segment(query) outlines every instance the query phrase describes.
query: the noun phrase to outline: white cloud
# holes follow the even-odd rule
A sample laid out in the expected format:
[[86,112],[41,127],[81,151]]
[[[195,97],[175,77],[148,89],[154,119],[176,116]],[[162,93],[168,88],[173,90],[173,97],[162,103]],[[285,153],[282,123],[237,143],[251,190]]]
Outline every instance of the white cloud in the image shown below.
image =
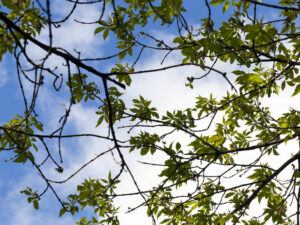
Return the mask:
[[[13,179],[9,180],[5,185],[7,185],[11,188],[5,192],[5,195],[0,195],[0,202],[1,200],[0,209],[1,221],[8,225],[18,224],[27,225],[40,224],[42,220],[45,225],[59,224],[57,225],[70,224],[75,224],[74,218],[70,216],[66,216],[62,218],[58,219],[59,204],[51,200],[53,193],[48,194],[40,203],[40,210],[35,210],[32,204],[28,204],[27,199],[25,195],[20,194],[20,190],[24,190],[29,185],[34,189],[40,187],[45,187],[44,182],[36,175],[38,174],[31,171],[25,174],[22,178],[15,179],[13,183]],[[26,170],[27,172],[30,170]]]
[[[213,73],[209,76],[199,81],[194,81],[194,89],[187,88],[184,84],[188,82],[186,78],[192,76],[199,77],[205,73],[199,67],[189,66],[183,66],[176,68],[153,73],[133,75],[133,80],[132,84],[125,93],[128,100],[139,95],[152,100],[154,106],[158,106],[162,113],[167,110],[178,109],[182,109],[194,106],[196,96],[200,95],[204,96],[208,96],[213,92],[215,96],[219,96],[227,90],[228,85],[224,79],[219,74]],[[175,54],[170,56],[162,67],[160,64],[162,57],[161,55],[155,55],[142,63],[137,70],[144,70],[156,68],[160,68],[176,64],[182,60]]]
[[[125,99],[128,104],[131,99],[142,95],[146,98],[152,100],[152,104],[163,114],[166,110],[183,109],[194,106],[196,95],[208,96],[212,92],[218,97],[223,95],[229,87],[228,83],[218,74],[213,73],[208,77],[199,81],[195,81],[193,90],[185,87],[186,77],[203,75],[203,71],[195,67],[182,67],[150,74],[142,74],[134,75],[132,85],[126,90]],[[84,163],[112,146],[111,142],[89,138],[84,138],[77,141],[76,139],[70,144],[63,142],[63,155],[65,162],[63,166],[65,170],[63,174],[59,174],[53,169],[53,165],[44,168],[45,172],[52,179],[64,179],[78,169]],[[60,28],[54,30],[54,45],[66,47],[70,52],[75,48],[87,56],[103,54],[99,50],[102,43],[98,37],[93,35],[95,25],[88,26],[69,21]],[[15,196],[21,186],[17,184],[4,200],[7,212],[14,215],[7,224],[22,224],[27,225],[38,224],[43,220],[47,224],[72,224],[74,220],[70,217],[58,219],[49,215],[44,211],[34,211],[25,200]],[[136,162],[139,160],[153,162],[163,161],[165,157],[161,154],[154,157],[140,157],[138,151],[129,154],[125,148],[123,153],[142,190],[155,186],[161,180],[157,176],[159,169]],[[120,168],[109,153],[94,162],[83,170],[65,185],[55,186],[61,194],[65,195],[75,191],[75,186],[85,178],[90,177],[98,178],[107,176],[109,170],[115,172]],[[97,117],[95,109],[84,105],[75,105],[70,116],[68,128],[80,133],[93,133],[106,136],[107,127],[103,126],[95,128]],[[56,127],[59,116],[63,115],[64,110],[60,104],[68,102],[68,97],[54,93],[45,86],[41,90],[38,102],[39,111],[47,116],[47,130]],[[129,214],[125,214],[129,206],[133,207],[142,202],[140,195],[135,197],[123,197],[115,202],[121,206],[121,224],[130,224],[134,225],[145,224],[151,224],[151,218],[146,218],[145,213],[146,208],[144,207]],[[87,8],[80,6],[80,10],[75,10],[75,17],[87,21],[96,20],[100,10],[93,8]],[[287,110],[291,102],[285,100],[289,97],[285,96],[276,98],[271,98],[265,102],[276,112],[283,112],[283,104]],[[161,55],[154,55],[141,62],[138,69],[160,68]],[[122,177],[122,183],[118,189],[118,193],[137,191],[127,171]],[[41,177],[28,173],[22,180],[22,184],[41,186]],[[180,62],[178,54],[168,56],[164,66]],[[30,52],[35,58],[40,58],[46,53],[33,46]],[[51,56],[48,61],[49,66],[61,65],[62,61],[57,57]],[[172,136],[173,140],[179,140],[187,143],[190,137],[177,134]],[[236,66],[223,63],[217,66],[224,71],[229,70]],[[130,135],[118,130],[118,136],[122,139],[128,139]],[[64,14],[70,9],[57,7],[56,14]],[[172,40],[174,36],[157,32],[158,36]],[[51,150],[57,156],[58,152],[56,144],[51,144]],[[43,41],[47,42],[47,31],[38,38]],[[45,200],[45,204],[53,205],[53,194],[50,198]],[[298,107],[297,100],[294,97],[293,107]],[[26,90],[31,92],[31,85],[26,85]],[[60,5],[59,1],[54,1],[54,4]],[[16,211],[16,207],[23,209]],[[119,156],[115,155],[117,161]]]
[[[89,56],[102,54],[99,51],[99,47],[102,43],[101,39],[94,35],[94,31],[98,24],[92,24],[88,25],[73,21],[76,19],[83,22],[87,22],[96,21],[99,17],[100,13],[99,8],[94,6],[94,4],[87,4],[85,5],[81,5],[77,7],[71,16],[66,22],[62,23],[60,27],[56,28],[52,25],[53,39],[53,46],[58,47],[62,47],[74,54],[73,50],[81,51],[84,56]],[[73,5],[66,2],[62,7],[53,7],[55,14],[60,15],[60,19],[64,18],[69,12]],[[46,29],[42,31],[42,35],[38,38],[43,41],[49,41],[48,38],[49,31],[46,25]],[[57,0],[53,2],[53,6],[56,5],[61,5],[61,1]],[[39,48],[37,48],[38,53],[36,57],[41,57]]]
[[2,61],[0,65],[0,88],[4,86],[8,81],[9,79],[7,73],[7,69],[5,68],[9,65],[7,65],[7,62],[6,58],[8,57],[3,57]]
[[[194,97],[200,94],[208,96],[211,92],[215,92],[219,96],[227,89],[223,82],[219,82],[219,75],[213,74],[214,77],[195,82],[195,89],[191,90],[185,86],[186,76],[195,75],[200,75],[204,72],[195,67],[184,67],[161,72],[153,74],[145,74],[135,75],[132,86],[126,90],[125,98],[127,102],[136,97],[140,94],[153,101],[153,105],[157,107],[161,113],[167,110],[180,109],[193,106],[195,101]],[[103,141],[97,141],[92,138],[86,138],[72,144],[72,146],[63,145],[64,164],[65,170],[62,175],[57,174],[52,168],[47,168],[45,172],[51,177],[62,179],[66,177],[98,153],[107,149],[109,144]],[[139,185],[142,190],[146,190],[156,185],[160,179],[156,176],[159,172],[160,168],[154,169],[150,166],[145,166],[137,162],[137,160],[148,161],[163,162],[165,157],[160,154],[154,157],[140,157],[138,152],[129,154],[124,151],[124,154],[130,167],[134,174]],[[56,186],[60,193],[65,194],[75,191],[76,184],[88,177],[105,177],[109,170],[117,171],[118,167],[114,162],[110,154],[98,160],[82,171],[66,185],[60,186]],[[92,108],[76,105],[71,113],[69,122],[78,133],[96,133],[100,135],[105,135],[107,127],[94,128],[97,120],[97,116]],[[142,223],[151,224],[151,218],[146,218],[145,211],[145,207],[128,214],[126,214],[128,207],[132,208],[141,203],[143,199],[139,196],[134,197],[123,197],[117,200],[116,204],[121,206],[120,211],[121,224],[127,224],[130,220],[133,225]],[[56,117],[59,111],[62,111],[59,106],[59,102],[64,101],[61,97],[57,97],[46,90],[41,93],[40,107],[44,112]],[[136,189],[128,173],[124,173],[122,177],[122,182],[118,189],[118,193],[131,192],[136,192]],[[143,62],[140,67],[145,69],[153,67],[159,67],[161,58],[156,55]],[[178,61],[177,55],[168,57],[166,65],[174,63]],[[185,142],[189,141],[189,137],[184,138],[180,133],[172,137]],[[130,135],[120,133],[117,135],[123,139],[128,139]]]
[[[41,206],[41,210],[35,210],[32,205],[33,204],[28,204],[25,198],[16,197],[15,193],[13,193],[13,196],[6,197],[5,199],[1,199],[2,205],[2,212],[4,209],[6,213],[10,212],[8,217],[6,214],[5,218],[7,217],[7,220],[5,219],[5,224],[16,224],[29,225],[40,224],[41,222],[46,225],[51,225],[55,224],[60,225],[71,224],[75,224],[75,219],[71,216],[65,216],[61,218],[58,218],[58,214],[53,213],[53,210],[51,207],[57,207],[57,205],[53,204],[47,207]],[[48,208],[48,211],[42,209],[44,208]],[[49,213],[50,210],[52,213]],[[2,222],[3,220],[4,218],[2,218]],[[5,210],[4,208],[5,205]]]
[[[103,44],[102,39],[94,35],[94,31],[97,26],[97,24],[88,25],[74,22],[75,18],[81,21],[97,21],[100,12],[99,9],[93,5],[86,4],[88,5],[79,5],[67,22],[61,24],[59,28],[52,26],[53,38],[53,47],[61,47],[68,51],[77,58],[77,54],[74,50],[81,52],[81,57],[99,57],[103,54],[101,50],[101,45]],[[61,104],[65,102],[67,98],[62,98],[61,94],[62,92],[53,94],[48,90],[49,86],[53,90],[52,86],[55,77],[47,73],[43,73],[44,77],[44,85],[40,88],[40,92],[38,100],[44,105],[51,105],[48,109],[56,115],[58,115],[57,110],[61,112],[62,110]],[[67,69],[65,65],[66,62],[60,57],[52,54],[48,58],[44,67],[48,67],[58,75],[63,74],[63,86],[67,80]],[[47,53],[34,44],[30,43],[27,48],[27,54],[38,63],[42,61],[38,61],[45,57]],[[62,17],[66,15],[74,4],[63,4],[63,6],[59,0],[55,0],[52,4],[55,14]],[[28,98],[28,103],[31,100],[34,88],[33,84],[24,78],[22,78],[26,97]],[[36,39],[46,44],[50,44],[48,38],[49,30],[47,26]],[[5,74],[0,77],[0,86],[4,82],[6,77]],[[71,63],[71,73],[77,72],[76,67]],[[33,73],[28,75],[33,81],[35,76]],[[59,78],[56,83],[56,87],[58,87],[61,81]],[[25,67],[31,68],[30,64],[26,62]],[[64,7],[54,7],[56,5],[61,5]],[[46,97],[50,94],[52,98]],[[58,100],[60,104],[55,104]]]
[[[135,75],[132,85],[126,92],[125,98],[127,102],[136,97],[140,94],[147,98],[152,100],[154,106],[158,108],[160,112],[172,109],[182,109],[193,106],[195,101],[193,98],[199,94],[207,96],[212,92],[217,96],[221,96],[228,88],[228,84],[217,74],[213,74],[209,77],[200,81],[196,81],[194,90],[187,89],[184,84],[187,76],[198,74],[199,75],[204,72],[197,68],[187,67],[160,72],[153,74],[145,74]],[[50,177],[63,178],[70,174],[79,167],[98,153],[103,151],[108,148],[109,144],[103,141],[97,141],[92,138],[86,138],[69,145],[64,145],[63,152],[66,167],[63,174],[59,175],[51,168],[46,168],[46,172]],[[67,184],[57,188],[61,194],[66,194],[75,191],[76,184],[88,177],[105,177],[110,169],[114,171],[118,169],[110,154],[98,160],[79,173],[78,175]],[[144,166],[137,162],[138,158],[144,161],[153,161],[163,160],[163,157],[139,157],[137,152],[130,154],[123,152],[142,190],[145,190],[157,184],[160,178],[156,177],[159,170],[156,170],[151,167]],[[73,109],[70,118],[70,124],[78,133],[95,133],[101,135],[105,135],[106,127],[95,128],[97,117],[93,108],[81,105],[76,105]],[[130,224],[135,225],[142,224],[152,224],[151,218],[146,217],[145,211],[145,207],[140,208],[132,213],[126,214],[128,207],[132,208],[141,203],[143,199],[139,196],[134,197],[123,197],[117,200],[116,204],[120,206],[120,213],[121,224]],[[53,117],[57,118],[58,112],[64,111],[59,107],[61,101],[65,101],[65,97],[61,96],[56,96],[45,90],[42,94],[39,106],[46,114],[47,112],[51,115],[50,122]],[[18,212],[15,218],[10,224],[18,224],[23,216],[30,214],[30,218],[26,218],[23,222],[26,224],[34,224],[43,217],[48,217],[43,212],[35,214],[25,207],[26,201],[24,204],[25,210]],[[118,189],[118,193],[137,191],[127,172],[122,177],[122,183]],[[146,69],[152,67],[160,66],[160,57],[155,56],[143,62],[140,67]],[[282,99],[276,100],[272,103],[271,98],[268,104],[276,106],[276,102],[286,102],[287,106],[286,96]],[[188,141],[188,137],[184,138],[180,135],[176,135],[174,140]],[[170,57],[165,64],[177,62],[176,58]],[[56,223],[57,219],[54,217],[49,219],[49,224]],[[72,218],[67,217],[64,222],[68,224],[72,223]],[[25,183],[35,183],[36,181],[27,180],[24,178]],[[126,139],[126,134],[120,133],[119,137]],[[224,65],[219,68],[226,69],[232,65],[225,67]],[[13,205],[9,210],[17,206]]]
[[0,76],[0,89],[2,87],[7,83],[8,79],[7,72],[3,69],[1,69]]

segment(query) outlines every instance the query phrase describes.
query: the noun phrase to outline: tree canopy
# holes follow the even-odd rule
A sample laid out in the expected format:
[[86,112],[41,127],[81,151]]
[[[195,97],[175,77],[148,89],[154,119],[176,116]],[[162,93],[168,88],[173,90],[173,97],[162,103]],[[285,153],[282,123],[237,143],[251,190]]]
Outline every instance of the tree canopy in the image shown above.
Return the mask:
[[[270,110],[269,103],[277,104],[271,100],[285,95],[285,102],[299,98],[300,88],[299,64],[300,49],[299,21],[300,2],[295,0],[268,1],[256,0],[207,0],[190,2],[179,0],[67,0],[58,2],[47,0],[1,0],[0,11],[0,61],[8,55],[15,68],[9,75],[19,82],[19,91],[23,104],[21,111],[14,112],[6,122],[0,124],[0,154],[6,158],[5,163],[31,165],[32,174],[43,181],[44,188],[29,187],[21,191],[36,210],[42,207],[41,201],[48,192],[60,205],[59,216],[83,214],[76,224],[120,224],[118,199],[139,197],[139,202],[133,207],[127,209],[128,214],[144,207],[153,224],[179,225],[234,224],[254,225],[263,224],[300,224],[300,107],[291,105],[283,114]],[[181,70],[187,91],[192,89],[198,93],[192,105],[163,112],[147,97],[140,95],[125,99],[126,92],[137,76],[145,77],[159,72],[158,81],[168,71]],[[82,27],[93,27],[92,35],[96,38],[92,48],[97,51],[107,42],[106,50],[98,55],[81,48],[69,49],[68,42],[74,33],[71,28],[64,44],[56,42],[60,30],[71,24],[78,24]],[[73,163],[64,154],[63,144],[75,149],[80,140],[84,141],[83,153],[92,147],[92,140],[99,140],[96,154],[90,155],[90,159],[71,171],[65,169]],[[102,167],[98,177],[88,177],[78,185],[74,192],[66,194],[56,190],[106,156],[112,159]],[[72,129],[72,112],[80,106],[88,106],[98,118],[89,133]],[[137,172],[132,165],[134,160],[151,168],[160,181],[147,187],[136,176]],[[37,104],[38,99],[47,103],[53,93],[62,98],[67,97],[59,116],[44,112]],[[95,8],[97,17],[95,21],[89,21],[76,15],[76,10],[87,6]],[[159,66],[150,62],[145,68],[140,64],[156,53],[161,62]],[[200,83],[213,77],[209,87],[211,93],[203,93],[199,87]],[[123,182],[131,182],[135,187],[135,191],[120,189]],[[168,86],[152,91],[159,92],[161,96],[167,95]],[[221,96],[217,94],[220,83],[227,90]],[[77,35],[89,36],[84,30],[77,30]],[[68,6],[58,14],[56,9]],[[149,85],[144,81],[142,89]],[[189,68],[195,69],[192,76]],[[50,104],[62,104],[58,101]]]

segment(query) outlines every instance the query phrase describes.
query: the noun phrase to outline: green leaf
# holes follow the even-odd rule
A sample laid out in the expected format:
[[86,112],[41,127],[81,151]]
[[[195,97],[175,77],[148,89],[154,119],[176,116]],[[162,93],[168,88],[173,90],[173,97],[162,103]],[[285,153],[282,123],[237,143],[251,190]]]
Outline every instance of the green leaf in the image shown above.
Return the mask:
[[141,155],[143,156],[147,154],[149,150],[149,148],[147,147],[143,147],[141,150]]
[[216,6],[224,2],[226,0],[212,0],[210,3],[211,5]]
[[298,84],[295,89],[294,94],[293,92],[292,96],[295,96],[300,93],[300,84]]
[[105,40],[107,37],[109,33],[109,29],[106,29],[103,34],[103,39]]
[[299,178],[300,176],[300,171],[298,171],[294,173],[294,177]]
[[100,212],[99,211],[99,216],[102,217],[105,215],[106,209],[106,208],[102,206]]
[[36,200],[34,200],[33,203],[34,208],[37,210],[39,209],[39,202]]
[[101,32],[106,28],[104,27],[99,27],[95,29],[94,34],[95,35]]
[[125,56],[126,56],[127,53],[128,52],[124,51],[120,53],[119,54],[118,56],[120,61],[122,61]]
[[14,161],[14,162],[19,163],[25,163],[26,162],[28,158],[26,154],[25,153],[21,153]]
[[227,10],[230,4],[230,0],[227,0],[224,5],[223,8],[223,12],[224,14]]
[[41,123],[37,123],[36,122],[35,127],[42,132],[43,130],[43,125]]
[[236,70],[231,72],[237,75],[242,75],[246,73],[244,71]]
[[100,116],[97,122],[96,127],[100,126],[103,121],[104,117],[105,116]]
[[293,82],[300,83],[300,76],[298,76],[291,81]]
[[124,75],[124,80],[127,86],[131,86],[130,85],[132,81],[131,77],[128,75]]
[[226,194],[225,197],[225,198],[229,198],[235,194],[234,192],[230,192]]

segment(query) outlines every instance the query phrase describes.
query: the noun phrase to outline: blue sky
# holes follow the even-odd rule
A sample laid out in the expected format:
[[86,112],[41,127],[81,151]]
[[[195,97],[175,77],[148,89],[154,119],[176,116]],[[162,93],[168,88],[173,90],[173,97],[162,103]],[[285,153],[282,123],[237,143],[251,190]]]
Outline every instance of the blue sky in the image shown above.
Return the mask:
[[[58,218],[60,207],[53,194],[49,191],[40,203],[40,210],[36,211],[19,192],[28,186],[41,191],[45,185],[36,170],[28,163],[21,165],[4,161],[12,157],[10,153],[2,151],[0,155],[0,213],[1,223],[8,225],[20,224],[25,225],[31,225],[40,224],[42,220],[44,225],[57,224],[72,224],[79,218],[68,215]],[[213,90],[217,96],[221,96],[229,87],[224,85],[224,80],[214,75],[196,84],[194,90],[185,88],[186,76],[200,73],[194,68],[184,68],[153,74],[139,75],[135,76],[131,87],[126,90],[125,98],[127,102],[140,94],[151,100],[161,113],[168,109],[189,107],[194,102],[193,97],[200,93],[207,96]],[[115,40],[109,37],[107,41],[103,42],[100,37],[92,35],[97,25],[81,25],[71,20],[58,29],[54,30],[54,42],[56,46],[66,47],[71,53],[74,48],[82,52],[82,57],[105,56],[112,53],[116,49],[111,49],[111,45]],[[65,178],[84,163],[111,144],[90,138],[78,139],[62,141],[63,156],[65,160],[63,166],[65,170],[63,174],[57,174],[52,164],[46,164],[43,168],[45,173],[54,179],[60,180]],[[2,106],[0,112],[0,121],[1,125],[7,121],[14,115],[23,113],[24,107],[17,80],[14,61],[11,55],[5,55],[0,65],[0,101]],[[58,119],[63,115],[64,111],[62,104],[67,104],[69,97],[65,87],[58,94],[51,86],[54,78],[48,77],[41,91],[37,104],[39,119],[44,122],[46,131],[52,130],[58,126]],[[94,128],[98,117],[95,113],[95,104],[89,103],[76,105],[73,110],[65,133],[90,133],[105,134],[105,127]],[[111,155],[107,155],[82,171],[66,185],[57,186],[57,192],[64,196],[75,191],[76,185],[86,177],[93,177],[106,176],[110,167],[113,172],[118,168]],[[133,168],[137,170],[137,176],[145,187],[157,183],[159,179],[153,175],[153,169],[146,167],[141,167],[136,161],[138,154],[134,153],[130,155],[126,154],[130,161]],[[194,0],[189,0],[184,2],[189,13],[188,22],[195,25],[199,24],[199,19],[207,16],[206,7]],[[151,225],[151,220],[145,218],[143,209],[129,215],[124,213],[127,209],[123,207],[121,215],[121,224],[137,225],[142,223]],[[80,6],[75,12],[74,17],[84,21],[93,21],[99,14],[99,7],[87,6]],[[141,62],[136,67],[144,69],[155,67],[159,67],[163,56],[156,53],[146,52]],[[281,111],[292,105],[297,108],[295,97],[287,102],[288,94],[284,97],[272,99],[267,102],[275,112],[281,112],[277,106],[280,101]],[[171,42],[174,37],[174,29],[166,30],[159,26],[149,23],[147,31]],[[56,0],[52,2],[54,17],[60,17],[68,12],[70,4],[65,1]],[[90,64],[102,71],[108,71],[116,61],[112,61]],[[223,15],[221,7],[217,9],[213,8],[212,17],[218,21],[223,20],[228,14]],[[121,205],[129,205],[140,202],[142,200],[125,198],[117,202]],[[180,55],[172,54],[165,63],[167,65],[180,61]],[[121,188],[128,190],[133,190],[133,186],[124,176]],[[33,46],[30,50],[33,57],[40,57],[43,52]],[[49,141],[49,145],[58,161],[57,143]],[[63,63],[57,57],[50,57],[49,66]],[[230,71],[237,65],[219,65],[222,69]],[[47,41],[47,30],[38,37],[41,41]],[[31,86],[25,82],[25,90],[28,95],[31,90]],[[125,139],[130,136],[120,130],[119,135]],[[276,17],[276,12],[268,12],[265,16]],[[45,154],[37,155],[37,159],[42,159]],[[163,94],[159,90],[165,90]],[[148,179],[144,179],[146,173]],[[129,60],[132,64],[132,59],[124,59]]]

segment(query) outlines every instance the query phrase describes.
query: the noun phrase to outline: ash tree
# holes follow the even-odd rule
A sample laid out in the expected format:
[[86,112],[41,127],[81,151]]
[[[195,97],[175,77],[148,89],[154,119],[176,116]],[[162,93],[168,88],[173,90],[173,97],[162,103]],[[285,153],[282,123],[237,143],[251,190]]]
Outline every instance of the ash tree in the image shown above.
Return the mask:
[[[0,153],[8,157],[7,163],[30,164],[38,179],[43,179],[45,189],[26,188],[20,192],[28,197],[28,202],[38,209],[45,193],[50,193],[61,205],[59,216],[66,214],[76,215],[84,209],[92,213],[79,219],[78,224],[120,224],[118,217],[119,209],[115,202],[125,196],[140,196],[140,202],[128,209],[129,213],[144,206],[153,224],[183,225],[230,224],[300,224],[300,159],[299,146],[300,110],[291,107],[280,115],[275,115],[267,106],[268,101],[277,96],[287,96],[286,101],[299,97],[300,88],[299,63],[300,54],[299,23],[300,2],[295,0],[268,1],[250,0],[204,0],[191,3],[202,11],[198,14],[192,14],[183,0],[120,0],[66,0],[59,3],[73,5],[63,17],[54,16],[53,9],[61,6],[49,0],[2,0],[0,7],[0,60],[6,53],[14,59],[15,71],[9,75],[18,78],[24,106],[24,111],[11,116],[10,120],[0,125]],[[205,97],[200,91],[193,104],[185,109],[173,109],[161,114],[150,100],[140,95],[129,102],[122,97],[135,77],[181,68],[194,67],[198,69],[194,75],[182,74],[187,89],[195,89],[207,77],[217,76],[222,78],[223,85],[228,89],[224,96],[215,96],[215,85],[211,85],[211,96]],[[54,44],[56,31],[67,23],[78,23],[85,26],[96,25],[94,35],[102,42],[109,40],[110,51],[106,51],[103,57],[83,58],[84,53]],[[60,143],[79,139],[89,137],[105,141],[107,145],[99,146],[97,155],[62,180],[48,177],[45,171],[49,166],[56,169],[57,174],[64,173],[64,153]],[[39,118],[39,108],[36,103],[47,82],[52,92],[67,92],[69,101],[64,107],[64,114],[57,118],[56,129],[43,129],[49,124]],[[107,154],[113,154],[116,159],[111,161],[118,169],[102,168],[107,176],[88,178],[77,186],[77,191],[66,196],[57,193],[58,184],[68,183],[70,179],[78,175],[83,169]],[[91,104],[98,119],[96,126],[107,132],[102,136],[96,133],[69,133],[66,128],[75,105]],[[142,189],[128,158],[129,152],[136,152],[150,161],[142,163],[159,169],[160,184]],[[98,17],[96,21],[86,21],[81,18],[73,18],[77,9],[87,5],[97,7]],[[149,54],[160,54],[162,66],[142,70],[139,64]],[[117,189],[124,181],[125,174],[136,187],[136,192]],[[151,32],[152,27],[166,33],[170,31],[174,36],[171,42]],[[172,65],[164,63],[171,55],[180,55]],[[31,55],[31,48],[39,49],[42,53],[38,59]],[[118,133],[121,126],[131,137],[126,139]],[[64,63],[51,64],[47,63],[54,56]],[[24,89],[24,82],[29,83],[31,93]],[[224,71],[219,65],[227,65],[231,71]],[[163,162],[157,163],[157,155],[162,156]],[[267,12],[278,14],[274,20]],[[188,142],[180,140],[180,136],[188,137]],[[110,69],[103,67],[104,63],[112,65]],[[40,34],[46,34],[47,38],[42,40]],[[197,23],[191,23],[191,17]]]

